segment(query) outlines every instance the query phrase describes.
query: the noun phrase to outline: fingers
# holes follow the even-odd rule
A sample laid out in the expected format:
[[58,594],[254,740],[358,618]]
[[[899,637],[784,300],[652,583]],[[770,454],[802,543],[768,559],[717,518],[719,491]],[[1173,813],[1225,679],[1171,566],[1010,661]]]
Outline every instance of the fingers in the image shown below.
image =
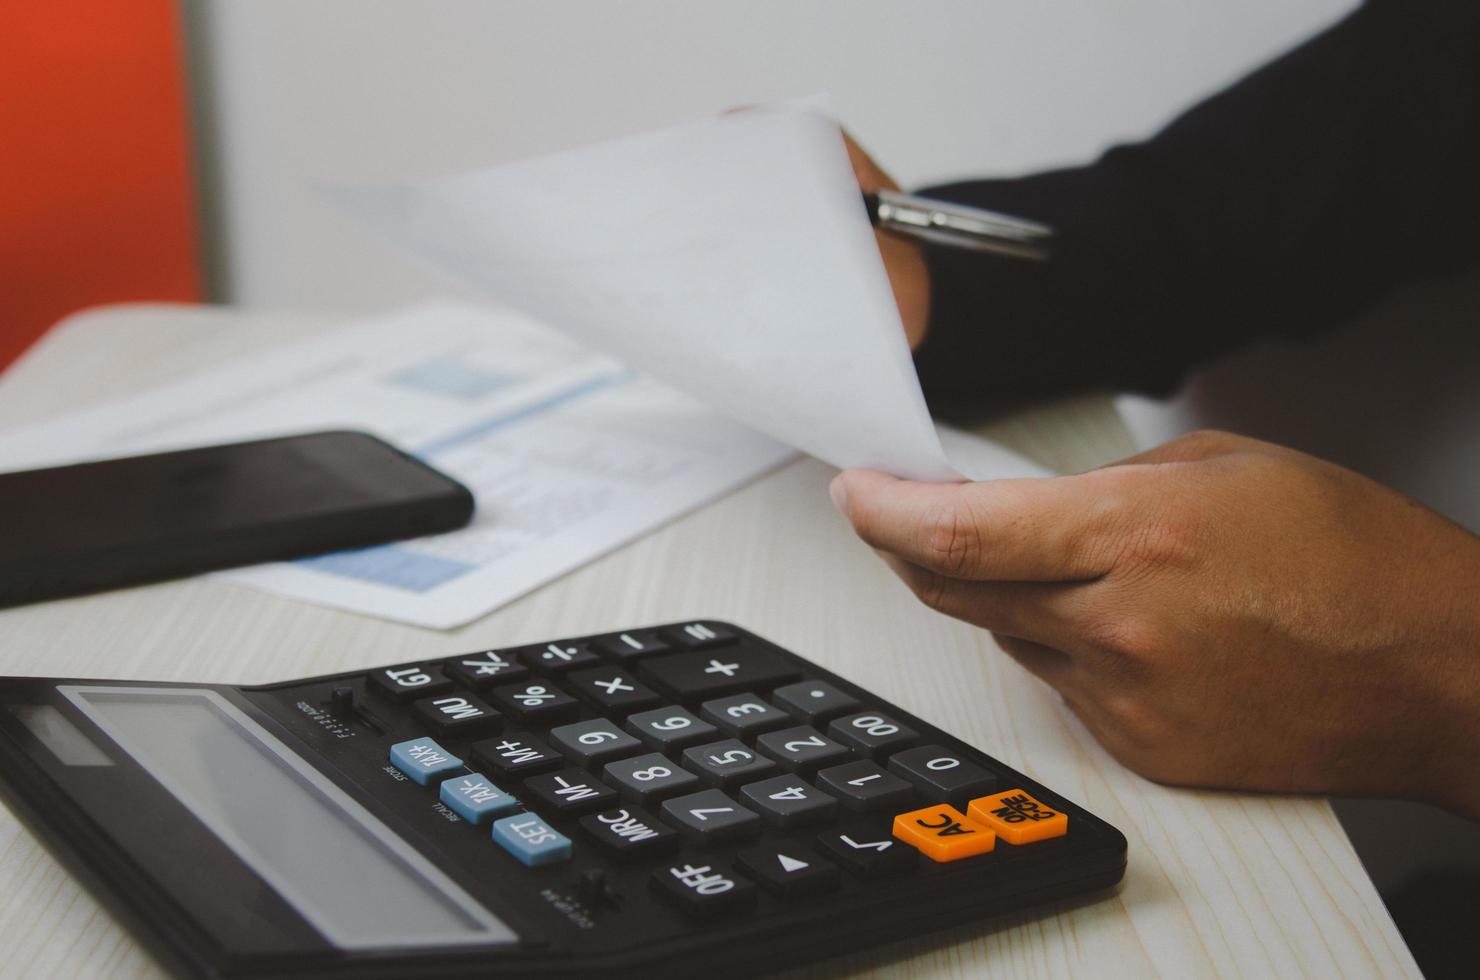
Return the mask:
[[882,558],[925,605],[945,614],[993,631],[1024,638],[1056,647],[1071,649],[1078,646],[1076,625],[1087,615],[1084,583],[1065,584],[1036,582],[983,582],[950,577],[912,564],[884,552]]
[[1093,473],[1080,476],[954,484],[929,484],[903,480],[875,471],[847,470],[832,481],[833,500],[865,542],[921,568],[953,578],[1001,581],[1064,581],[1093,579],[1109,571],[1114,559],[1112,532],[1124,509],[1112,480]]

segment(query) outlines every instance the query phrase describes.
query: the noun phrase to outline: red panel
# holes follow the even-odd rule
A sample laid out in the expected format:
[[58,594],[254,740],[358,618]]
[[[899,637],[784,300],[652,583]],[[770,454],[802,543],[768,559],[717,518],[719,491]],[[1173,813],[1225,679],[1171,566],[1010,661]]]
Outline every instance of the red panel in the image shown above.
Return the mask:
[[0,368],[61,317],[85,306],[124,300],[199,300],[201,289],[187,123],[186,80],[175,0],[7,0],[0,15],[0,295]]

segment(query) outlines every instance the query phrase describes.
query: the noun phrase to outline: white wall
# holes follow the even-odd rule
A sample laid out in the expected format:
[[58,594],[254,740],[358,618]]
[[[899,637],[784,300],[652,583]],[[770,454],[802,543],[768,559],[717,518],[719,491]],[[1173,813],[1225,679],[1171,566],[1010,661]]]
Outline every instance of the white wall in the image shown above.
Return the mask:
[[199,0],[188,7],[195,19],[205,133],[213,142],[214,247],[224,266],[224,299],[267,307],[372,309],[447,290],[446,285],[364,234],[316,198],[312,181],[389,179],[476,167],[700,117],[730,105],[830,92],[842,120],[905,185],[944,176],[1014,172],[1087,158],[1111,142],[1148,133],[1184,106],[1355,7],[1355,0],[750,0]]

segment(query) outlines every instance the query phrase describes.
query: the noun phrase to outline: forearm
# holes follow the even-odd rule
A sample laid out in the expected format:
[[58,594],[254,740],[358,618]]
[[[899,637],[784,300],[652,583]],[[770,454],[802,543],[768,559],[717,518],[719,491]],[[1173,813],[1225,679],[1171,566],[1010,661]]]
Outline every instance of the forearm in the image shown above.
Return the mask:
[[1091,166],[1011,180],[970,182],[929,189],[925,193],[1047,221],[1061,232],[1057,256],[1045,266],[936,249],[929,252],[933,314],[917,363],[928,395],[937,407],[1014,401],[1100,385],[1165,393],[1189,367],[1259,335],[1299,336],[1324,330],[1372,304],[1398,282],[1456,271],[1480,259],[1480,184],[1472,175],[1480,171],[1480,12],[1472,5],[1429,2],[1370,4],[1326,33],[1185,114],[1148,142],[1111,151]]

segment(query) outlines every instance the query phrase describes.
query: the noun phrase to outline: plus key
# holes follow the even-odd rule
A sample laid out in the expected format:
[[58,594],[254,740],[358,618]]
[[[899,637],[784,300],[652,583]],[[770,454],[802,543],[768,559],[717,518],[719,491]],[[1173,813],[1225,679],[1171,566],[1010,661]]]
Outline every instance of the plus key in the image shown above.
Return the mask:
[[744,691],[761,692],[798,678],[800,671],[783,657],[769,650],[729,647],[717,650],[706,650],[647,658],[639,662],[639,675],[661,693],[676,701],[689,703]]

